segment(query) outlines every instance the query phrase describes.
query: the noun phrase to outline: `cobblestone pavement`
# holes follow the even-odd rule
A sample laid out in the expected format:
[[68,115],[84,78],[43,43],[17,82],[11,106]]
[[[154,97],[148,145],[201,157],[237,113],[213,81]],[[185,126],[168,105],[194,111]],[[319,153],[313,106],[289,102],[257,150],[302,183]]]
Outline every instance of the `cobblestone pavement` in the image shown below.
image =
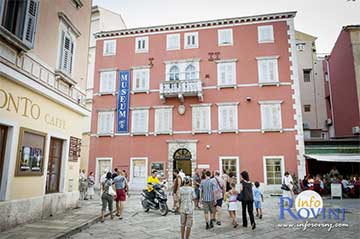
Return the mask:
[[[203,215],[202,211],[196,210],[194,214],[194,224],[191,233],[191,238],[239,238],[243,239],[250,238],[315,238],[354,238],[358,239],[360,234],[360,200],[324,200],[325,207],[331,207],[335,208],[342,207],[346,207],[346,214],[344,223],[348,224],[348,228],[334,228],[329,232],[324,228],[312,228],[304,231],[300,228],[280,228],[278,224],[293,224],[298,222],[291,219],[287,213],[285,217],[290,220],[280,222],[279,217],[279,197],[266,197],[264,205],[264,215],[263,219],[256,219],[257,226],[254,231],[249,228],[243,228],[241,225],[241,210],[238,210],[237,215],[239,227],[234,230],[224,206],[223,213],[223,221],[222,225],[209,230],[205,230]],[[123,220],[106,218],[105,223],[98,223],[71,237],[76,239],[103,238],[109,239],[114,238],[129,238],[133,239],[160,238],[180,238],[180,228],[179,223],[180,217],[171,213],[164,217],[160,215],[158,211],[143,212],[140,202],[140,197],[133,195],[127,202]],[[311,222],[322,223],[336,223],[336,221],[317,220]],[[168,205],[172,205],[170,198]]]

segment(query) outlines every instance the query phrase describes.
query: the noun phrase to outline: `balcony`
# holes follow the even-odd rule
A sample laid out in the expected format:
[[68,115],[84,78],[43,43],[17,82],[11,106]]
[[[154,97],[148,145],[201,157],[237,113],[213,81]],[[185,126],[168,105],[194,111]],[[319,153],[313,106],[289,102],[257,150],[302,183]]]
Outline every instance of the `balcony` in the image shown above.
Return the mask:
[[201,80],[197,79],[194,80],[173,80],[165,81],[160,83],[160,100],[164,103],[166,102],[166,98],[172,98],[176,97],[179,98],[180,102],[184,103],[184,97],[198,96],[199,101],[203,101],[202,82]]

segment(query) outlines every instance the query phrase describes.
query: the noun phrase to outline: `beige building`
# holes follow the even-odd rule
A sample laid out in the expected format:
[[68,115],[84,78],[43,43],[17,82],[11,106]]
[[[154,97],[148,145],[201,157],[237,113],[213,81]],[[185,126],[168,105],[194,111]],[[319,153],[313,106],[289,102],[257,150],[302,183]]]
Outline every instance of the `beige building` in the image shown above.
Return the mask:
[[[88,58],[88,72],[87,76],[86,97],[86,102],[87,108],[91,109],[92,107],[93,94],[94,80],[95,62],[96,44],[96,40],[94,36],[95,33],[103,31],[110,31],[114,30],[125,29],[126,27],[125,23],[121,15],[117,13],[111,11],[97,6],[93,6],[92,8],[89,45]],[[90,134],[90,122],[91,118],[88,118],[87,123],[86,122],[87,127],[82,139],[82,145],[81,164],[80,166],[83,170],[88,168],[89,153]]]
[[90,116],[90,111],[86,107],[87,55],[90,29],[91,1],[77,0],[54,0],[50,1],[28,0],[17,1],[4,0],[0,2],[0,187],[0,230],[34,219],[48,216],[63,211],[67,208],[76,206],[79,198],[78,185],[81,137],[85,129],[85,119]]
[[296,32],[295,36],[296,40],[298,65],[298,71],[300,86],[303,122],[304,134],[304,139],[328,139],[327,117],[325,97],[323,65],[323,58],[317,56],[316,47],[315,45],[316,37],[297,31]]

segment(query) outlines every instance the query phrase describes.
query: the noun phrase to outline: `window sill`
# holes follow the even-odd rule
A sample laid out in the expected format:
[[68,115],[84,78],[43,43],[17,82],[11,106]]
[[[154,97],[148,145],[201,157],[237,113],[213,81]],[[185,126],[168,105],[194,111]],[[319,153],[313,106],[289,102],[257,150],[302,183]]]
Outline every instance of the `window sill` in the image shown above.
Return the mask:
[[166,51],[172,51],[181,50],[180,47],[178,48],[167,48]]
[[116,53],[103,53],[103,55],[104,57],[109,56],[116,56]]
[[77,85],[77,82],[73,79],[72,78],[72,77],[68,75],[69,74],[65,72],[60,69],[56,69],[58,70],[55,70],[55,78],[59,79],[59,78],[70,85],[73,86]]
[[149,89],[145,90],[132,90],[131,93],[132,94],[144,93],[149,94]]
[[276,82],[269,82],[259,83],[259,87],[270,86],[275,86],[279,87],[280,85],[280,81]]
[[97,133],[96,137],[114,137],[114,134],[112,133]]
[[111,95],[115,96],[116,92],[99,92],[98,95],[100,96],[107,95]]
[[233,46],[233,43],[219,43],[218,46]]
[[154,132],[154,136],[161,135],[172,135],[173,134],[172,131],[167,131],[165,132]]
[[197,44],[196,46],[185,46],[184,49],[197,49],[198,48]]
[[282,127],[281,129],[261,129],[262,134],[263,133],[272,132],[278,132],[282,133],[283,131]]
[[264,40],[262,41],[258,41],[259,44],[266,43],[273,43],[276,41],[272,40]]
[[228,85],[218,85],[217,88],[219,90],[222,88],[232,88],[236,89],[237,88],[237,84],[230,84]]
[[199,130],[195,131],[192,131],[192,133],[193,135],[198,134],[211,134],[212,133],[211,130]]
[[239,132],[239,130],[237,129],[229,129],[227,130],[218,130],[218,134],[227,133],[234,133],[238,134]]
[[135,50],[135,53],[148,53],[148,50]]
[[11,45],[17,49],[17,50],[26,52],[32,49],[32,47],[30,47],[23,42],[15,35],[8,31],[7,29],[0,25],[0,35]]
[[150,134],[147,132],[131,132],[131,136],[147,136]]

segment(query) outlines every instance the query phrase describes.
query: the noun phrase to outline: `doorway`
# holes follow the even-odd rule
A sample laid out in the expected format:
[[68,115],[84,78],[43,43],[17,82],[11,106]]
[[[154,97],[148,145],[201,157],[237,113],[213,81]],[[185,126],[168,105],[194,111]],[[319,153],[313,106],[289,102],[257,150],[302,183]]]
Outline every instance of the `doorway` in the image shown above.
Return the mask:
[[7,137],[7,132],[8,128],[6,126],[2,125],[0,125],[0,188],[1,186],[1,185],[3,169],[5,154],[6,145]]
[[46,189],[46,193],[54,193],[59,192],[59,188],[61,165],[62,154],[63,142],[62,140],[55,138],[51,138],[50,143],[50,148],[48,164],[47,172]]
[[131,161],[130,170],[130,178],[131,188],[138,189],[142,189],[146,187],[147,181],[147,173],[148,169],[147,167],[148,163],[147,162],[147,158],[131,158],[130,161]]
[[191,161],[192,157],[191,153],[188,149],[182,148],[181,148],[176,151],[175,152],[173,156],[174,164],[173,162],[173,167],[174,171],[175,169],[179,170],[182,169],[186,176],[192,176],[192,166]]

